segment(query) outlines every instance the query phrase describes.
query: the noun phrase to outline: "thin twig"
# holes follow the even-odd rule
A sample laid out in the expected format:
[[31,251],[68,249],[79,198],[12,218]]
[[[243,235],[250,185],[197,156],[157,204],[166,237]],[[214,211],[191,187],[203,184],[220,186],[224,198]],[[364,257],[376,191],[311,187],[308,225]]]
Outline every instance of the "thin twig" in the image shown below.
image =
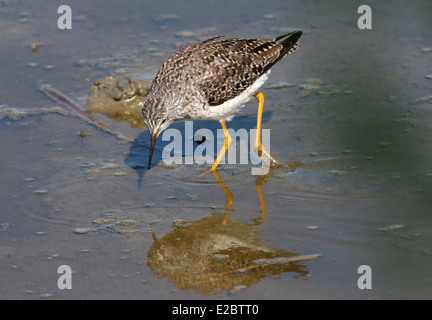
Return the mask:
[[321,256],[321,254],[314,254],[312,255],[308,255],[289,257],[283,258],[269,259],[269,262],[264,263],[260,264],[255,264],[242,268],[237,269],[232,271],[223,272],[218,274],[219,276],[223,276],[240,272],[242,272],[253,269],[267,266],[291,262],[301,261],[306,260],[313,259],[317,258]]
[[76,103],[60,92],[48,85],[43,85],[39,89],[43,92],[49,97],[67,109],[76,112],[81,119],[97,127],[98,128],[110,133],[123,140],[130,141],[128,142],[136,141],[133,138],[118,132],[99,121],[94,116],[83,109]]

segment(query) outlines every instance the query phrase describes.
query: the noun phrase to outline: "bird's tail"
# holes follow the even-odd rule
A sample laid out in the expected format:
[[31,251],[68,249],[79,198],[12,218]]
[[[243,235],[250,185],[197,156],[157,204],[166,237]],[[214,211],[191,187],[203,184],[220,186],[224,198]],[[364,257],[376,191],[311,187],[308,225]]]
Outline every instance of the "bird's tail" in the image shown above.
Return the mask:
[[266,65],[264,69],[263,73],[267,72],[270,68],[278,62],[284,57],[288,54],[289,54],[293,52],[297,49],[298,41],[302,34],[302,31],[295,31],[278,37],[273,40],[274,46],[278,51],[279,49],[279,54],[276,59]]
[[302,31],[295,31],[275,38],[275,41],[282,45],[284,47],[281,51],[281,57],[282,57],[293,52],[297,49],[298,41],[302,34]]

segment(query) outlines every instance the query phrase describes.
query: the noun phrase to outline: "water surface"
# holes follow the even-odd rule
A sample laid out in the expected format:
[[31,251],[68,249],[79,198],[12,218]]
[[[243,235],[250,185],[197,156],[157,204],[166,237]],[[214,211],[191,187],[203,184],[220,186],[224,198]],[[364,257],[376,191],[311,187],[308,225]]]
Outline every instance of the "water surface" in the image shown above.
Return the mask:
[[[57,1],[0,1],[0,147],[0,297],[4,299],[87,299],[96,298],[125,299],[312,299],[399,299],[432,297],[431,246],[432,170],[431,97],[432,51],[431,4],[421,1],[383,1],[372,5],[373,30],[357,29],[357,4],[343,1],[277,1],[159,2],[73,1],[73,30],[57,29]],[[285,165],[263,177],[251,176],[251,164],[221,164],[217,175],[198,176],[209,167],[192,163],[168,167],[160,160],[163,143],[159,140],[153,169],[147,173],[148,131],[97,113],[93,114],[101,121],[138,141],[127,142],[88,124],[44,95],[38,86],[49,83],[84,107],[92,82],[110,75],[151,80],[163,60],[177,49],[204,38],[220,34],[236,37],[272,37],[296,29],[304,30],[298,51],[277,64],[263,90],[265,97],[263,128],[271,129],[271,154]],[[251,101],[228,126],[236,130],[255,128],[256,101]],[[73,290],[59,290],[57,268],[65,263],[73,269]],[[357,268],[368,264],[372,270],[372,290],[359,290]],[[219,129],[218,122],[194,122],[194,128]],[[317,258],[277,264],[278,260],[317,254]],[[184,131],[184,122],[172,126]]]

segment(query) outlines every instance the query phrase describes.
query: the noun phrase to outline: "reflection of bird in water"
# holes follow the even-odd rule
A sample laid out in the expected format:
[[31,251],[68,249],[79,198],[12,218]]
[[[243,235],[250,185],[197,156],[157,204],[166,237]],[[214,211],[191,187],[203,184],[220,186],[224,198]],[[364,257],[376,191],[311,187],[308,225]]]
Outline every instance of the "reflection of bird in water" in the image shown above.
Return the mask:
[[320,255],[300,256],[294,253],[276,249],[268,245],[263,245],[262,240],[257,237],[260,233],[254,226],[261,224],[266,215],[265,204],[261,189],[268,176],[261,176],[257,179],[256,183],[260,205],[261,217],[253,219],[254,223],[249,225],[241,223],[229,217],[229,213],[234,201],[234,197],[220,177],[217,172],[213,172],[218,185],[224,191],[226,198],[225,214],[215,214],[190,223],[177,225],[174,230],[159,240],[153,233],[154,243],[148,253],[148,266],[157,272],[160,277],[166,277],[178,287],[183,290],[194,290],[200,293],[211,293],[217,290],[230,290],[239,285],[249,286],[260,281],[264,277],[285,272],[293,272],[297,275],[305,277],[308,273],[306,267],[300,261],[316,258]]
[[[259,199],[260,205],[260,210],[261,218],[266,218],[267,213],[266,206],[264,198],[262,191],[262,187],[266,182],[268,178],[268,175],[262,175],[257,178],[255,182],[256,186],[257,194]],[[226,198],[226,205],[225,214],[227,218],[231,208],[234,202],[234,197],[233,195],[222,180],[219,174],[215,171],[213,171],[213,174],[217,182],[217,183],[224,193]]]
[[263,245],[261,240],[257,236],[261,233],[253,227],[257,224],[247,225],[239,222],[222,214],[216,214],[190,223],[175,226],[174,230],[159,240],[154,236],[154,242],[148,253],[148,267],[156,271],[159,277],[166,277],[181,290],[194,290],[199,293],[210,294],[218,290],[231,290],[237,286],[251,286],[267,276],[279,274],[286,272],[293,272],[297,276],[305,277],[308,273],[306,266],[301,264],[301,260],[316,258],[318,255],[306,256],[299,256],[294,253],[276,249],[268,245]]

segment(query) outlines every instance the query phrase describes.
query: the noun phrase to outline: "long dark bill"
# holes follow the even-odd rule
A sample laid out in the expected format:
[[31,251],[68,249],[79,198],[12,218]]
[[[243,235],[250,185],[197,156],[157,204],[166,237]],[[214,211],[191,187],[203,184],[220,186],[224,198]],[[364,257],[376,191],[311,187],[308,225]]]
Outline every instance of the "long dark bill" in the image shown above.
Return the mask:
[[151,163],[154,149],[157,138],[157,135],[151,135],[151,142],[149,158],[148,165],[148,170],[152,169],[151,168]]

